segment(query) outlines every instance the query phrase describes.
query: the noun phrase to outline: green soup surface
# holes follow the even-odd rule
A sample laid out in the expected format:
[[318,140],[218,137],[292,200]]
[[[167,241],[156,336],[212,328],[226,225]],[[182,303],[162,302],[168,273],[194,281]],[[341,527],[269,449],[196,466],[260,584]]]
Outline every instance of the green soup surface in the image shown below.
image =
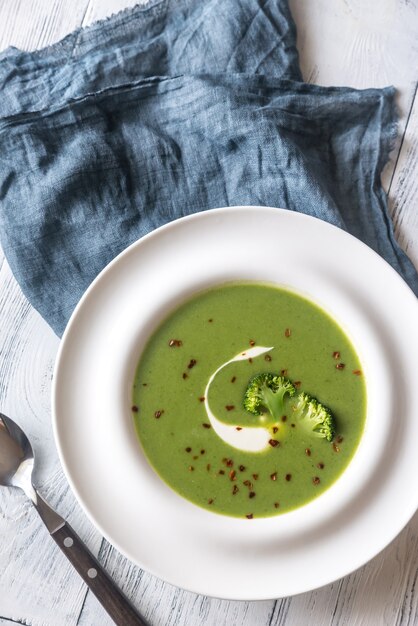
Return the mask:
[[[366,387],[359,359],[351,342],[336,322],[316,304],[289,290],[260,283],[229,283],[199,293],[172,312],[151,336],[141,356],[135,375],[132,412],[137,433],[146,456],[158,475],[173,489],[189,501],[217,513],[250,519],[280,514],[304,505],[321,494],[340,476],[353,456],[362,434],[366,412]],[[313,435],[301,426],[293,413],[297,396],[286,398],[283,416],[277,424],[268,423],[272,440],[280,442],[258,452],[244,451],[225,442],[210,425],[205,405],[204,393],[210,377],[223,363],[253,346],[273,347],[267,354],[231,363],[218,372],[211,385],[208,399],[210,409],[218,420],[238,429],[263,425],[263,418],[252,415],[243,408],[243,398],[250,379],[261,372],[270,372],[287,377],[295,384],[297,392],[308,392],[333,412],[337,433],[331,442]]]

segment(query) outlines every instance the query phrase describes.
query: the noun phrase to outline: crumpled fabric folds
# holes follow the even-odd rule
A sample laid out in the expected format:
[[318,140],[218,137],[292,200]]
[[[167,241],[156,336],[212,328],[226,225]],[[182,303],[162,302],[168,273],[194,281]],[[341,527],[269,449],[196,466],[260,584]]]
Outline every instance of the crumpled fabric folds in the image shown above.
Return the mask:
[[0,240],[14,274],[27,298],[59,336],[86,288],[106,264],[131,243],[158,226],[181,216],[217,207],[249,204],[281,207],[313,215],[341,227],[365,242],[387,260],[418,294],[417,271],[395,241],[380,177],[396,135],[394,88],[358,90],[304,84],[299,70],[295,28],[286,0],[151,0],[70,35],[53,46],[32,53],[10,48],[0,55]]

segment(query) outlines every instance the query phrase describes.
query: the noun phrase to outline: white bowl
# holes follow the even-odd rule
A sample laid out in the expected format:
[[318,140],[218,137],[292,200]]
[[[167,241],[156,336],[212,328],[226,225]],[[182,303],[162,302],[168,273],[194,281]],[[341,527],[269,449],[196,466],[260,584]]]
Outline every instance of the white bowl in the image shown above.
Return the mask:
[[[336,227],[302,214],[265,207],[232,207],[204,212],[172,222],[131,245],[104,270],[86,292],[72,316],[63,337],[56,364],[53,388],[53,425],[60,458],[70,484],[87,515],[108,540],[136,564],[170,583],[202,594],[242,600],[276,598],[311,590],[344,576],[372,558],[398,534],[418,508],[418,489],[409,489],[410,480],[418,475],[418,387],[415,380],[418,369],[418,307],[416,297],[395,271],[366,245]],[[315,500],[295,511],[266,519],[242,520],[218,515],[195,506],[171,490],[148,465],[136,437],[130,412],[132,383],[139,355],[153,329],[175,305],[202,288],[232,280],[263,280],[290,288],[313,300],[337,320],[359,352],[367,386],[367,418],[363,437],[351,463],[334,485]]]

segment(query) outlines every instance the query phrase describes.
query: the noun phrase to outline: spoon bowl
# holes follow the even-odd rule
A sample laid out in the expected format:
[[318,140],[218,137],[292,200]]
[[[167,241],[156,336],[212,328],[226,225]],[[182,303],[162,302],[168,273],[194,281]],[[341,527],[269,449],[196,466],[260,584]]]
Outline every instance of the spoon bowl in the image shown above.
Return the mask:
[[34,454],[30,442],[23,430],[13,421],[0,412],[0,486],[18,487],[24,490],[27,495],[34,501],[35,494],[32,485],[32,474],[34,466]]

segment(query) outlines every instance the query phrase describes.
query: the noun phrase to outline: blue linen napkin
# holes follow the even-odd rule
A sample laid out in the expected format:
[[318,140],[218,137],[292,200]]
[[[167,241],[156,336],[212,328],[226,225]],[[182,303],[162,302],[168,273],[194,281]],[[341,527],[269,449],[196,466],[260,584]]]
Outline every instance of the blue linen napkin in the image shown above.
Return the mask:
[[60,336],[71,313],[86,288],[104,266],[130,243],[162,224],[181,216],[215,207],[248,204],[278,206],[310,214],[337,225],[361,239],[387,260],[418,294],[418,277],[415,269],[395,241],[380,176],[396,133],[393,89],[326,88],[303,83],[298,64],[295,29],[286,0],[152,0],[149,4],[125,11],[87,29],[77,31],[55,45],[32,53],[10,48],[0,55],[0,238],[6,257],[27,298]]

